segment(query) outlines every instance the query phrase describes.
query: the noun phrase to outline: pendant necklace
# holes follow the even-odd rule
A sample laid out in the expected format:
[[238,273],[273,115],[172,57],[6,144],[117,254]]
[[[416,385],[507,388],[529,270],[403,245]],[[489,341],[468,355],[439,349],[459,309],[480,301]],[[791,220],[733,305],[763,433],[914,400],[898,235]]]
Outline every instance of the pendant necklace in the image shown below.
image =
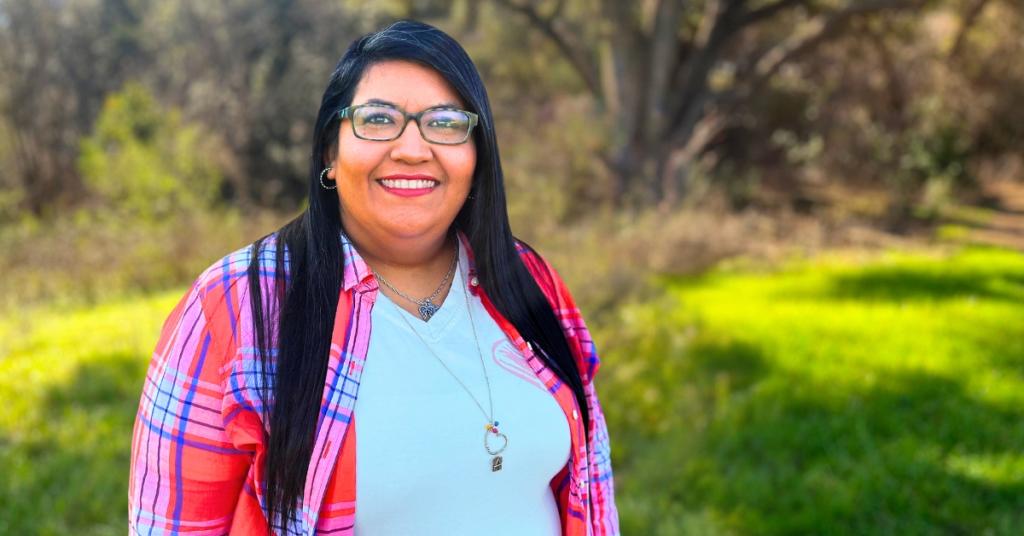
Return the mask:
[[458,257],[458,245],[456,245],[456,251],[448,271],[435,291],[429,296],[421,300],[414,299],[401,291],[395,287],[382,276],[374,270],[373,273],[376,278],[399,296],[417,305],[420,317],[425,321],[428,321],[440,307],[432,301],[438,296],[453,273]]
[[[476,331],[467,289],[463,283],[463,292],[477,350],[487,387],[489,406],[490,412],[486,412],[473,394],[459,378],[451,370],[437,354],[433,349],[405,317],[403,311],[399,310],[399,315],[430,353],[460,385],[466,392],[484,415],[487,420],[483,440],[485,451],[492,457],[490,463],[492,472],[501,471],[503,459],[501,455],[508,445],[508,437],[498,429],[499,422],[493,419],[493,400],[490,383]],[[456,249],[455,261],[458,261],[458,249]],[[500,439],[500,447],[496,446]],[[398,291],[389,285],[392,290]]]

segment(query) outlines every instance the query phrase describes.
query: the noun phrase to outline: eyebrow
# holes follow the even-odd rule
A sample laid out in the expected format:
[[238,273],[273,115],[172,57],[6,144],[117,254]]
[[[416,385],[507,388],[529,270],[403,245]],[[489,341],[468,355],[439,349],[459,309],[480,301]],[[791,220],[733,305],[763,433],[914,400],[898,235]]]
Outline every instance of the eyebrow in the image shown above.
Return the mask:
[[[445,108],[461,108],[461,105],[452,101],[446,101],[432,105],[424,109]],[[397,108],[402,108],[395,103],[382,99],[376,98],[372,98],[367,100],[364,104],[382,104]]]

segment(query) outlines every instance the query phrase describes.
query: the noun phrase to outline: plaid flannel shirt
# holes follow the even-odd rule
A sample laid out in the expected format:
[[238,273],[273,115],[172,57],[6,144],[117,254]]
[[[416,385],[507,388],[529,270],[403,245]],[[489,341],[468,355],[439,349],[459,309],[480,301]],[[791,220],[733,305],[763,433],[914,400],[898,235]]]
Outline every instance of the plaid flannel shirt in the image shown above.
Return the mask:
[[[133,433],[129,489],[129,526],[131,534],[268,535],[263,467],[267,427],[258,395],[260,367],[253,330],[246,270],[253,251],[249,246],[228,255],[202,273],[166,320],[146,376]],[[284,527],[273,532],[288,535],[353,534],[356,505],[354,407],[370,338],[371,310],[378,292],[376,279],[347,237],[341,233],[344,267],[342,287],[334,320],[327,375],[323,391],[313,450],[298,514]],[[485,307],[557,401],[570,424],[571,456],[566,466],[550,481],[559,509],[564,536],[619,534],[607,429],[592,381],[600,364],[591,337],[565,285],[547,262],[520,245],[520,256],[550,302],[560,320],[583,380],[590,421],[589,443],[584,440],[584,428],[573,391],[557,378],[475,283],[475,269],[467,238],[459,234],[469,254],[469,292],[481,298]],[[272,288],[276,269],[272,236],[260,259],[262,288]],[[275,317],[277,304],[263,304]]]

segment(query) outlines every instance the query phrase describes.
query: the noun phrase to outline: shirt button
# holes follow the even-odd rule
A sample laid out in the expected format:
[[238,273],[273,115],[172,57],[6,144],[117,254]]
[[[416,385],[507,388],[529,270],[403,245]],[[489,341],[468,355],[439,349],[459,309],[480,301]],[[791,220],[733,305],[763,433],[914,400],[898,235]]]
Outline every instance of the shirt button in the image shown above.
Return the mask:
[[578,414],[577,410],[574,409],[572,413],[572,414],[574,420],[578,420]]
[[474,287],[480,286],[479,285],[479,281],[477,277],[473,275],[470,280],[470,285]]

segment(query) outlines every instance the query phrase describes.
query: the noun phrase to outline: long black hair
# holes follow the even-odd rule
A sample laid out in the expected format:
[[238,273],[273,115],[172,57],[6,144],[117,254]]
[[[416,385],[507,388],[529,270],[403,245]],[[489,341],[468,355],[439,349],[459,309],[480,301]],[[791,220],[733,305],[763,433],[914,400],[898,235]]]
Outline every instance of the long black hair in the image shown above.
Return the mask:
[[[277,231],[273,255],[276,259],[275,284],[266,289],[261,283],[261,259],[270,247],[269,235],[254,242],[247,274],[260,361],[265,418],[269,415],[269,434],[265,459],[266,503],[271,527],[294,518],[303,491],[327,369],[330,341],[343,272],[340,236],[342,229],[337,193],[320,187],[320,174],[337,149],[339,124],[338,111],[350,105],[356,87],[368,66],[380,61],[405,59],[436,69],[480,119],[473,135],[478,156],[470,195],[457,215],[453,225],[467,235],[475,258],[480,284],[498,311],[513,324],[555,374],[573,390],[585,423],[590,422],[580,374],[561,326],[549,302],[522,262],[509,224],[502,171],[491,110],[483,82],[469,56],[455,40],[435,27],[414,21],[399,21],[380,31],[363,36],[352,43],[335,68],[323,96],[315,124],[309,174],[309,208]],[[276,317],[263,304],[280,303]]]

